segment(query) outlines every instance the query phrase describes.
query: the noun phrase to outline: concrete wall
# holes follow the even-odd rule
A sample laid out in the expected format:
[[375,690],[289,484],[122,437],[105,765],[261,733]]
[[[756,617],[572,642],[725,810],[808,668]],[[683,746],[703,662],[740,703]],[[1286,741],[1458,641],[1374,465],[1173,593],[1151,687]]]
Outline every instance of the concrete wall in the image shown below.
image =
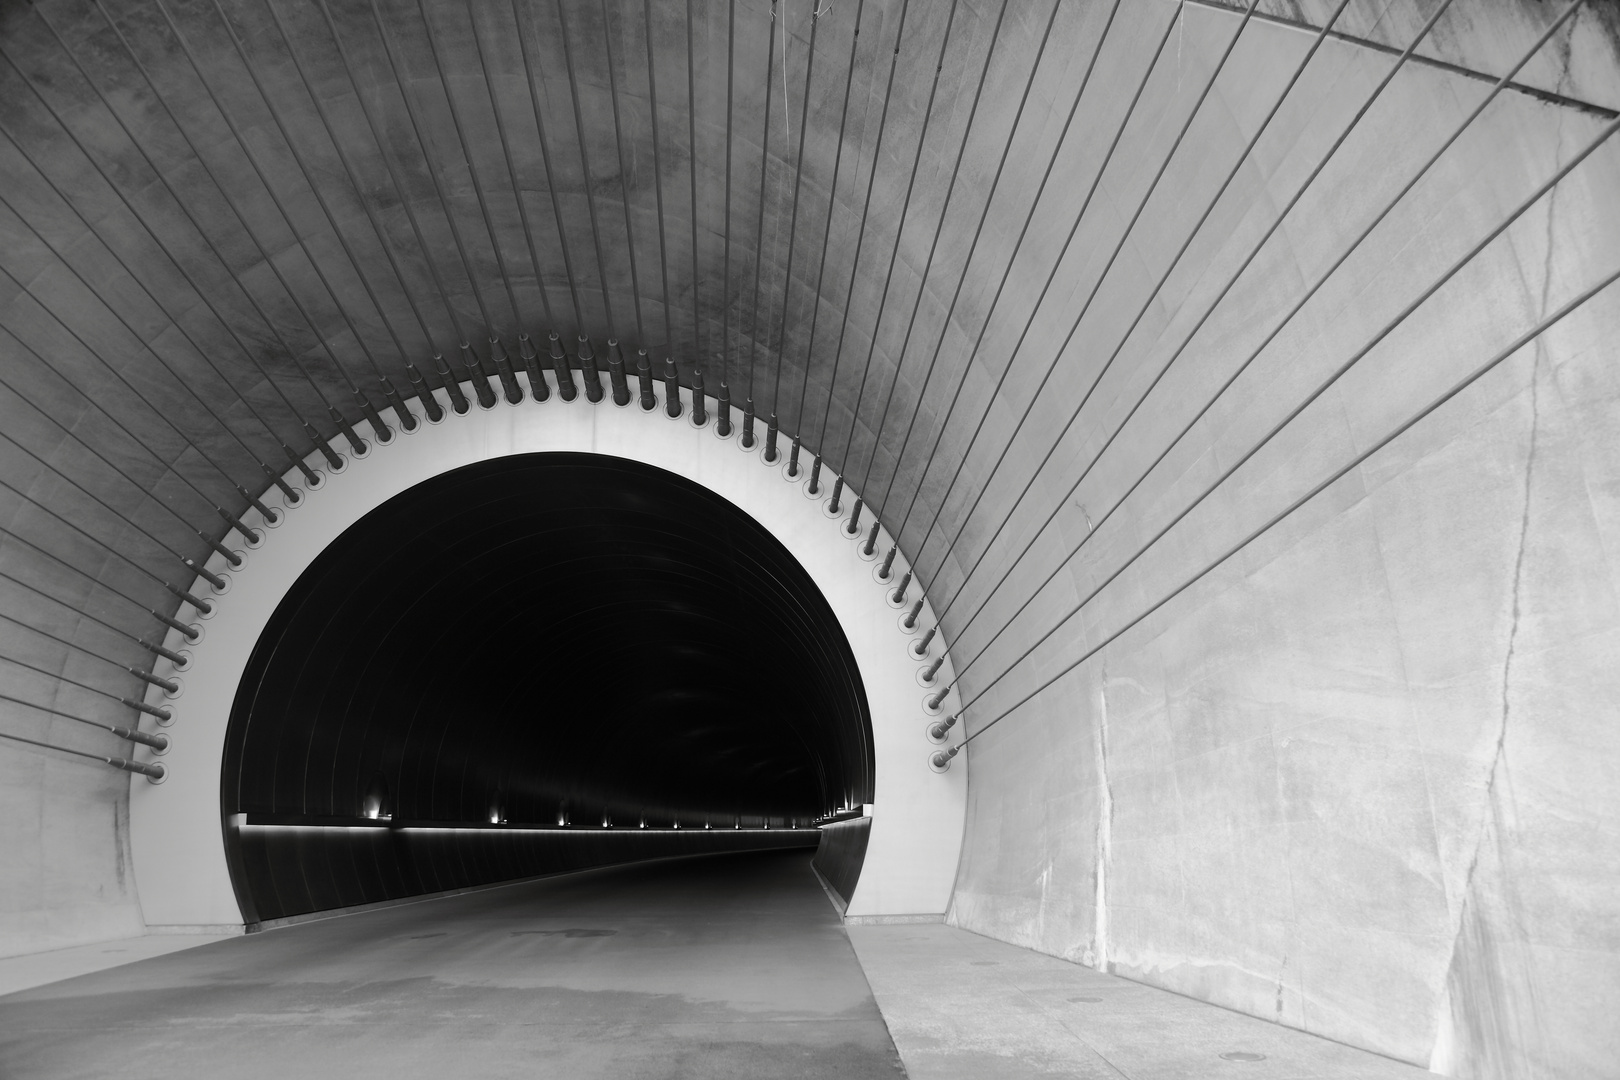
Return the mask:
[[[1619,699],[1620,387],[1615,348],[1620,292],[1610,289],[973,742],[968,838],[951,919],[958,925],[1461,1076],[1607,1076],[1620,1058],[1612,1014],[1620,998],[1616,706]],[[1043,591],[1034,588],[1078,543],[1487,88],[1431,68],[1407,71],[1077,491],[1065,494],[1390,60],[1330,43],[1080,416],[947,619],[974,731],[1071,664],[1578,291],[1618,267],[1620,144],[1596,155],[996,686],[990,681],[1132,555],[1527,193],[1602,128],[1604,117],[1505,95]],[[1221,83],[1116,270],[975,516],[946,523],[955,546],[922,554],[947,602],[1124,329],[1309,38],[1295,31],[1262,26],[1236,56],[1245,78]],[[1083,299],[1166,137],[1145,121],[1105,186],[1111,201],[1061,277]],[[1180,79],[1156,83],[1141,108],[1183,116],[1234,16],[1189,8]],[[1069,501],[998,593],[990,589],[1056,504]]]

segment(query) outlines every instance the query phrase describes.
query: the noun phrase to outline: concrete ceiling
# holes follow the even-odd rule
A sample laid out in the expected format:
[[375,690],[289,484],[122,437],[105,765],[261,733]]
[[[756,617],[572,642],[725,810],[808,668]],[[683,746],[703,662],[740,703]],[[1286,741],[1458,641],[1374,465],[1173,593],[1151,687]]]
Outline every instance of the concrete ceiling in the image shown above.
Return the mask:
[[[366,412],[465,372],[465,341],[490,375],[492,348],[515,360],[526,338],[544,353],[548,337],[676,359],[683,381],[721,382],[840,469],[912,544],[928,544],[930,514],[983,537],[1002,519],[973,518],[1030,405],[1069,392],[1050,377],[1085,267],[1058,244],[1077,208],[1108,224],[1159,182],[1152,169],[1239,21],[1219,5],[867,0],[822,4],[555,0],[54,0],[4,4],[0,20],[0,512],[7,654],[113,694],[41,682],[51,700],[100,716],[139,686],[97,658],[139,664],[175,591],[248,497],[345,426],[370,440]],[[1542,6],[1498,0],[1487,19],[1465,3],[1443,16],[1425,50],[1436,60],[1494,75],[1554,19]],[[1612,17],[1596,8],[1576,20],[1566,48],[1521,72],[1524,85],[1601,114],[1617,94]],[[1211,189],[1253,119],[1194,133],[1164,190]],[[1432,5],[1357,3],[1336,24],[1381,46],[1414,34]],[[1220,76],[1232,114],[1274,92],[1238,62]],[[1263,4],[1260,16],[1305,23],[1330,17],[1328,4]],[[956,563],[950,542],[929,563],[941,576]],[[1306,121],[1294,144],[1318,146]],[[1277,52],[1276,36],[1245,47]]]

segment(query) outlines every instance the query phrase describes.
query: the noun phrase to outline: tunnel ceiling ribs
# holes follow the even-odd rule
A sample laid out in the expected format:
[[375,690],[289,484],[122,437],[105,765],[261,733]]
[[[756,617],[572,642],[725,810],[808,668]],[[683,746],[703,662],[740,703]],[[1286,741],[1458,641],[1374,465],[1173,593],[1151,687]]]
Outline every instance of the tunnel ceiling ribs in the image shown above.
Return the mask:
[[[392,437],[382,413],[416,424],[404,398],[417,395],[431,414],[508,401],[547,396],[546,363],[569,400],[577,367],[591,401],[600,399],[599,358],[626,402],[625,360],[717,392],[722,434],[740,387],[746,443],[765,404],[768,455],[782,430],[812,455],[812,482],[836,462],[835,502],[852,482],[852,534],[865,507],[908,547],[941,612],[942,632],[963,642],[970,731],[980,732],[1032,698],[1024,664],[1057,635],[1067,672],[1272,527],[1144,592],[1134,613],[1081,642],[1073,621],[1329,389],[1445,286],[1612,136],[1615,102],[1581,101],[1550,54],[1581,27],[1582,0],[1518,13],[1515,62],[1483,70],[1460,52],[1456,5],[1249,2],[957,4],[942,12],[901,0],[657,4],[638,0],[49,0],[0,10],[0,487],[7,737],[124,764],[129,751],[90,727],[137,733],[131,714],[182,606],[204,607],[205,559],[260,540],[240,518],[295,468],[313,485],[317,463]],[[1440,276],[1404,282],[1405,306],[1364,342],[1198,493],[1177,495],[1167,523],[1119,549],[1116,515],[1207,415],[1254,388],[1242,376],[1385,224],[1425,184],[1470,185],[1443,167],[1504,95],[1523,92],[1595,125],[1571,155],[1533,165],[1520,201]],[[1457,74],[1472,111],[1347,243],[1303,210],[1351,173],[1340,148],[1380,137],[1419,66]],[[1313,234],[1335,257],[1303,290],[1289,287],[1246,360],[1188,384],[1279,235]],[[1382,78],[1325,152],[1272,128],[1318,81],[1333,49],[1375,55]],[[1285,516],[1510,354],[1489,358],[1286,501]],[[1527,341],[1610,282],[1601,274],[1558,293],[1527,325]],[[1312,166],[1286,199],[1268,198],[1265,162],[1297,152]],[[1031,629],[1025,610],[1071,575],[1082,587]],[[1262,47],[1299,57],[1268,84],[1243,59]],[[1133,439],[1151,444],[1146,468],[1099,464]],[[1266,224],[1251,246],[1232,222],[1252,209]],[[1167,400],[1177,388],[1201,406],[1186,423]],[[1210,294],[1188,280],[1210,267],[1224,284]]]

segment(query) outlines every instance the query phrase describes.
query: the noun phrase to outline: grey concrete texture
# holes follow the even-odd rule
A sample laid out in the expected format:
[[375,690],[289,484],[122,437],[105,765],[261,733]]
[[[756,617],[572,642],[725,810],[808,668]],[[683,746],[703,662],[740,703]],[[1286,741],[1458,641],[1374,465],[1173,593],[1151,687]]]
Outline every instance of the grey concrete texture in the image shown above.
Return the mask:
[[1394,1060],[948,926],[937,925],[851,926],[847,931],[911,1080],[1082,1078],[1149,1080],[1199,1080],[1230,1077],[1260,1080],[1415,1080],[1430,1073]]
[[360,1078],[434,1075],[638,1078],[898,1077],[904,1072],[850,944],[803,851],[663,861],[573,875],[293,926],[210,944],[0,998],[0,1071],[8,1077],[345,1076]]
[[[3,613],[123,665],[148,655],[119,631],[155,638],[182,555],[201,557],[229,507],[309,444],[301,420],[330,435],[329,404],[358,424],[350,382],[381,407],[380,384],[471,339],[617,334],[754,395],[851,474],[918,567],[961,671],[970,732],[1051,679],[1604,272],[1620,247],[1620,149],[1605,146],[1141,557],[1135,554],[1463,252],[1601,129],[1619,83],[1612,4],[1588,3],[1518,78],[1573,105],[1505,92],[1225,393],[1215,393],[1488,89],[1488,82],[1431,65],[1404,69],[1184,350],[1180,345],[1388,68],[1390,54],[1334,39],[1316,55],[1180,261],[1171,261],[1312,42],[1301,29],[1252,22],[1145,206],[1141,202],[1240,17],[1202,5],[1080,3],[1047,4],[1010,2],[991,51],[997,7],[961,3],[946,42],[944,8],[890,0],[840,1],[818,26],[807,126],[800,128],[810,29],[807,7],[711,4],[677,5],[289,0],[147,4],[52,0],[0,12],[0,467],[0,569],[55,599],[0,579]],[[972,745],[973,806],[954,918],[969,928],[1465,1076],[1601,1076],[1620,1056],[1608,1019],[1620,1001],[1614,834],[1617,463],[1616,293],[1599,296]],[[9,743],[0,747],[0,846],[17,870],[0,880],[0,954],[91,940],[140,926],[123,831],[123,778]],[[1550,22],[1552,4],[1497,0],[1449,8],[1424,53],[1499,75]],[[123,696],[139,690],[115,665],[3,622],[0,653]],[[14,695],[93,719],[129,723],[116,701],[0,662]],[[126,745],[81,724],[0,702],[6,732],[110,754]],[[1434,6],[1352,2],[1344,30],[1401,48]],[[1261,12],[1320,23],[1331,5],[1265,2]],[[1130,100],[1161,40],[1167,43],[1133,110]],[[1063,133],[1094,49],[1097,65]],[[1064,615],[1124,566],[1073,620]]]

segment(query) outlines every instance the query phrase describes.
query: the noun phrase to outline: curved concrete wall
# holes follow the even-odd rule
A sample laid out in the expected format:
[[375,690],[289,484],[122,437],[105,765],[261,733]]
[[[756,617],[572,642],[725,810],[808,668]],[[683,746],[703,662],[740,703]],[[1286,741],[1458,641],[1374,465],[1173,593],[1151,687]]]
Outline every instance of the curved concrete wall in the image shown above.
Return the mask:
[[[172,748],[161,758],[169,772],[161,783],[137,782],[130,798],[133,863],[144,920],[152,928],[212,928],[243,923],[230,882],[219,820],[219,782],[227,724],[249,656],[282,598],[322,550],[362,516],[413,485],[470,463],[511,454],[563,451],[609,454],[675,471],[732,501],[777,537],[815,580],[839,620],[859,666],[872,716],[876,799],[868,859],[850,903],[851,915],[940,915],[946,910],[960,847],[966,787],[964,758],[942,773],[930,767],[919,663],[907,653],[914,636],[903,631],[886,586],[874,580],[875,562],[862,556],[859,542],[842,535],[843,519],[825,512],[826,495],[809,497],[803,471],[797,481],[785,477],[786,460],[765,464],[760,446],[744,451],[737,436],[717,437],[712,399],[705,428],[691,423],[689,396],[679,420],[655,410],[563,401],[553,385],[551,402],[478,409],[406,432],[333,473],[292,508],[274,505],[285,517],[235,571],[217,554],[209,567],[229,582],[206,619],[184,608],[180,617],[204,628],[203,640],[189,645],[174,631],[169,643],[192,658],[180,673],[163,663],[157,673],[180,678],[183,693],[171,701],[155,686],[147,698],[173,709]],[[213,592],[200,577],[193,588]],[[907,572],[903,558],[890,573]]]
[[[1063,124],[1112,5],[1064,2],[1021,111],[1049,7],[1012,3],[975,122],[966,119],[994,15],[974,8],[957,25],[941,109],[922,140],[922,115],[943,27],[932,19],[894,55],[899,3],[868,0],[846,131],[839,138],[853,4],[820,29],[796,256],[787,263],[791,149],[778,127],[762,160],[764,4],[742,9],[730,294],[721,281],[726,28],[711,11],[696,32],[698,229],[679,217],[689,189],[665,186],[677,341],[716,376],[716,323],[731,319],[733,387],[743,380],[754,252],[759,250],[786,373],[809,358],[809,394],[782,380],[785,429],[893,489],[882,513],[916,559],[963,675],[970,733],[1052,679],[1560,304],[1613,269],[1620,223],[1616,144],[1602,148],[1070,621],[1059,622],[1609,120],[1620,72],[1610,8],[1588,3],[1517,79],[1541,95],[1506,91],[1153,472],[1146,469],[1489,88],[1490,81],[1431,64],[1406,67],[1150,395],[1132,408],[1388,67],[1392,54],[1335,39],[1323,46],[1163,287],[1154,286],[1310,44],[1308,31],[1252,22],[1124,245],[1110,258],[1240,16],[1208,5],[1121,4],[1071,128]],[[1616,1009],[1615,667],[1616,365],[1620,304],[1611,288],[975,740],[969,819],[952,917],[965,926],[1461,1075],[1586,1077],[1620,1060],[1607,1017]],[[276,450],[183,340],[194,334],[289,440],[303,437],[224,333],[239,327],[299,408],[322,421],[314,390],[348,393],[124,55],[110,45],[95,78],[135,132],[129,140],[35,17],[42,11],[82,50],[108,38],[80,4],[48,0],[8,15],[3,127],[8,210],[1,218],[7,426],[39,459],[0,445],[19,488],[150,567],[174,565],[156,544],[88,500],[83,487],[185,552],[204,550],[144,490],[217,535],[219,522],[184,491],[185,476],[231,507],[234,494],[90,355],[101,348],[204,449],[252,475],[246,458],[198,406],[207,401],[263,456]],[[19,872],[4,879],[4,949],[81,939],[136,924],[118,780],[78,764],[5,748],[0,829]],[[685,34],[671,23],[658,36],[662,171],[636,156],[627,189],[596,183],[608,272],[587,258],[593,238],[575,144],[555,176],[578,267],[569,279],[558,248],[537,245],[549,303],[580,284],[589,332],[603,335],[602,278],[621,319],[633,305],[621,191],[632,204],[643,301],[660,305],[654,175],[679,180]],[[8,527],[86,570],[87,579],[7,540],[0,557],[64,604],[1,583],[9,614],[134,663],[142,653],[79,611],[146,628],[107,588],[162,606],[163,589],[42,510],[0,490]],[[359,167],[402,251],[410,239],[388,196],[387,160],[407,169],[406,202],[427,212],[437,171],[456,181],[429,232],[459,314],[475,321],[445,221],[482,229],[451,124],[425,63],[413,71],[430,148],[400,137]],[[364,370],[340,315],[357,311],[362,337],[391,359],[383,324],[346,284],[329,300],[190,74],[163,66],[158,79],[214,162],[238,181],[281,268],[355,372]],[[1518,0],[1452,5],[1423,54],[1500,76],[1562,9]],[[313,9],[298,8],[302,50],[357,154],[370,137]],[[450,66],[480,113],[477,163],[487,186],[502,170],[469,36],[446,21]],[[1352,2],[1347,31],[1401,48],[1434,5]],[[5,652],[73,678],[105,679],[96,662],[4,625]],[[364,91],[401,134],[408,118],[381,68],[378,39],[354,14]],[[306,101],[264,9],[246,5],[251,47],[287,100]],[[328,269],[344,265],[298,169],[273,177]],[[66,683],[6,670],[31,698],[122,723],[128,712]],[[614,161],[601,57],[583,58],[593,161]],[[7,706],[8,730],[79,748],[111,738]],[[563,64],[547,53],[540,109],[559,140],[575,118]],[[1071,244],[1063,243],[1159,40],[1168,41]],[[205,32],[254,132],[275,143],[216,22]],[[291,120],[318,177],[341,177],[342,164],[303,106]],[[651,149],[641,76],[620,84],[626,146]],[[133,40],[148,63],[183,67],[163,28],[144,21]],[[496,296],[495,253],[481,245],[467,280]],[[1265,2],[1262,12],[1320,20],[1332,4]],[[501,38],[495,80],[519,96],[511,39]],[[621,70],[644,44],[628,19],[612,45]],[[159,354],[193,376],[196,400],[156,368]],[[530,176],[540,148],[526,128],[515,151]],[[272,329],[317,371],[300,382]],[[409,290],[428,296],[426,263],[408,262]],[[798,23],[787,36],[800,75],[808,43]],[[989,681],[1055,627],[1059,629],[993,688]],[[500,192],[496,217],[512,228],[519,204]],[[128,470],[132,485],[92,459],[87,444]],[[920,141],[923,165],[909,206],[906,179]],[[363,239],[360,201],[337,220]],[[262,327],[234,282],[269,306]],[[199,208],[205,232],[181,222],[180,202]],[[390,292],[382,306],[403,324],[410,307]],[[161,235],[194,281],[159,258]],[[770,169],[765,214],[757,204],[761,161]],[[960,187],[945,199],[960,146]],[[574,41],[606,37],[587,21]]]
[[[1620,487],[1620,383],[1615,362],[1620,292],[1611,288],[971,743],[975,754],[967,842],[951,919],[959,925],[1461,1076],[1602,1076],[1620,1059],[1620,1042],[1605,1016],[1620,997],[1616,704],[1620,697]],[[1010,459],[952,548],[919,553],[954,612],[984,611],[952,640],[974,729],[1067,668],[1605,272],[1620,252],[1620,145],[1606,145],[1144,555],[1132,557],[1417,294],[1606,125],[1608,119],[1508,94],[1463,138],[1309,306],[1092,537],[1090,532],[1301,294],[1489,89],[1435,69],[1409,68],[1251,270],[1111,446],[1103,446],[1221,285],[1386,69],[1391,58],[1329,43],[1181,270],[1162,293],[1020,507],[1012,500],[1141,304],[1232,154],[1310,42],[1306,34],[1268,26],[1235,55],[1248,78],[1191,131],[1201,145],[1169,173],[1151,225],[1126,248],[1133,267],[1109,280]],[[1098,215],[1067,279],[1084,296],[1123,221]],[[1209,62],[1235,17],[1190,9],[1186,48]],[[1162,158],[1161,133],[1109,187],[1133,192]],[[1062,499],[1068,502],[998,592],[990,589]],[[1159,87],[1166,114],[1184,110],[1200,79]],[[1013,518],[965,587],[960,577],[1010,510]],[[996,687],[987,683],[1057,625],[1062,627]],[[1040,592],[1035,587],[1084,539],[1082,551]],[[1059,619],[1123,567],[1076,618]]]

